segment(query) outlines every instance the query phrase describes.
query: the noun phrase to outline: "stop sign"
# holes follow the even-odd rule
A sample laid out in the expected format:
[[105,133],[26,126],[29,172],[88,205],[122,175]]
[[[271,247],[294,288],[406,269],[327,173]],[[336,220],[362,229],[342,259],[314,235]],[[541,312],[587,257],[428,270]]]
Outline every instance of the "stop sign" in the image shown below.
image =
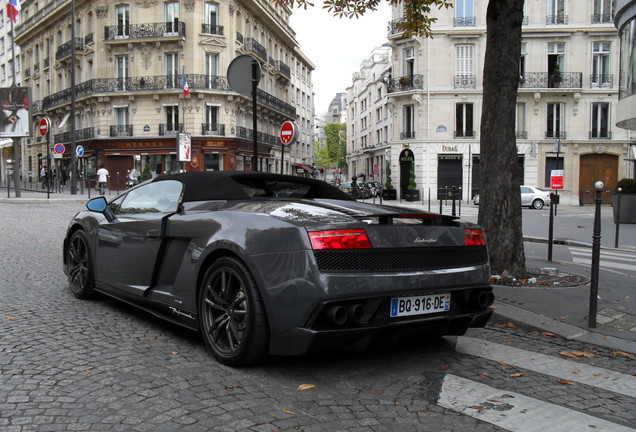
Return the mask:
[[50,120],[47,118],[49,117],[45,117],[40,120],[39,125],[39,131],[41,136],[45,136],[47,135],[50,128]]
[[287,121],[282,124],[280,131],[280,139],[282,144],[293,144],[296,140],[298,136],[299,131],[297,125],[293,122]]

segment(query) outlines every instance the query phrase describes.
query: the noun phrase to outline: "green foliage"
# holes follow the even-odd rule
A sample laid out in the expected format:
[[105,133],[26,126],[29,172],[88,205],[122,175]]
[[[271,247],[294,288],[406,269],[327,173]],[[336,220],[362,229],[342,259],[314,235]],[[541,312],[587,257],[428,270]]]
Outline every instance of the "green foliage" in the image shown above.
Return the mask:
[[391,174],[390,161],[386,161],[386,172],[385,189],[388,190],[394,189],[393,185],[392,184]]
[[143,181],[148,180],[152,178],[151,170],[149,165],[146,165],[143,170],[139,177],[139,181]]
[[410,168],[409,179],[409,183],[407,187],[407,190],[415,190],[417,185],[416,186],[415,176],[415,172],[414,163],[412,163]]
[[326,158],[330,163],[323,165],[329,167],[335,166],[339,168],[347,168],[346,159],[346,124],[344,123],[333,122],[325,124],[324,129],[326,140],[325,146],[326,148]]
[[636,179],[623,178],[617,182],[615,191],[618,192],[618,188],[621,188],[621,193],[636,193]]

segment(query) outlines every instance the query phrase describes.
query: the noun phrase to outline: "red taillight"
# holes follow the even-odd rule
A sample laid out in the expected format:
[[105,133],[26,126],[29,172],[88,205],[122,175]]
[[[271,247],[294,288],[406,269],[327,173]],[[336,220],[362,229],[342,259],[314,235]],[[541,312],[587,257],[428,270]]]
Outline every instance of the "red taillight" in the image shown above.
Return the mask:
[[372,247],[368,237],[364,229],[352,229],[350,230],[339,230],[321,231],[309,232],[310,241],[313,249],[357,249],[370,248]]
[[465,229],[465,246],[478,246],[487,245],[487,244],[484,232],[482,230],[470,229]]

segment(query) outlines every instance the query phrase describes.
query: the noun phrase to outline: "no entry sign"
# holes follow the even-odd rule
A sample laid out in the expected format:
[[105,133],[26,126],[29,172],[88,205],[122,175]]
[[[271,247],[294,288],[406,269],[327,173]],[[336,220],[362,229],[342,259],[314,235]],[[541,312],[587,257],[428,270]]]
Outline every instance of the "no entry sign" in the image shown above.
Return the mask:
[[290,121],[285,121],[282,125],[280,129],[280,139],[282,144],[293,144],[297,140],[299,132],[298,127],[294,122]]
[[49,117],[45,117],[40,120],[39,125],[39,131],[41,136],[45,136],[48,134],[50,127],[50,120],[47,118]]

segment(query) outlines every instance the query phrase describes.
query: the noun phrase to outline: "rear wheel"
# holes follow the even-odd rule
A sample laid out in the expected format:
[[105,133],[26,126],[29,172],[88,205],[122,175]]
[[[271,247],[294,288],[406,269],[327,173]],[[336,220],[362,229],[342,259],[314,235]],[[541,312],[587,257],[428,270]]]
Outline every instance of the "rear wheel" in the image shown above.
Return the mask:
[[267,352],[269,343],[269,330],[265,310],[255,282],[245,265],[237,259],[230,257],[224,257],[214,262],[205,275],[200,288],[199,303],[200,328],[207,348],[220,363],[237,366],[256,363],[264,358]]
[[94,293],[94,278],[87,238],[83,230],[78,230],[73,233],[68,243],[66,253],[69,272],[68,275],[69,287],[74,296],[81,299],[86,299],[92,297]]
[[544,206],[544,202],[540,199],[535,199],[532,203],[532,208],[539,210],[541,210]]

